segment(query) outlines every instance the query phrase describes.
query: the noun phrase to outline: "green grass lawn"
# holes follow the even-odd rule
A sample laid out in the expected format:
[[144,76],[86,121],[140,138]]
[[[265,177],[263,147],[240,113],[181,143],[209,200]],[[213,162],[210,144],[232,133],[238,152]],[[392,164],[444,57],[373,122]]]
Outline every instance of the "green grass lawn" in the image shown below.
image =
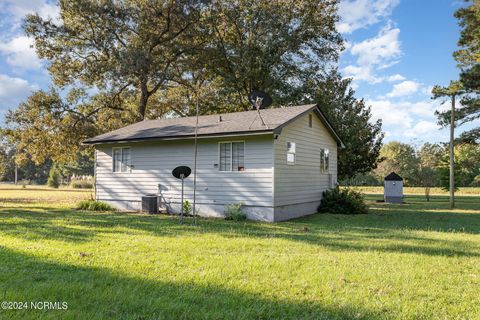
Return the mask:
[[69,310],[0,310],[0,319],[368,319],[480,319],[480,197],[471,196],[457,197],[458,210],[448,211],[448,197],[435,195],[429,204],[420,196],[406,196],[407,205],[390,205],[374,202],[380,195],[371,195],[371,214],[360,216],[318,215],[283,223],[234,222],[210,219],[199,219],[195,227],[189,219],[181,226],[175,217],[117,213],[91,213],[71,210],[77,200],[90,197],[90,192],[27,187],[23,189],[0,185],[0,301],[66,301]]

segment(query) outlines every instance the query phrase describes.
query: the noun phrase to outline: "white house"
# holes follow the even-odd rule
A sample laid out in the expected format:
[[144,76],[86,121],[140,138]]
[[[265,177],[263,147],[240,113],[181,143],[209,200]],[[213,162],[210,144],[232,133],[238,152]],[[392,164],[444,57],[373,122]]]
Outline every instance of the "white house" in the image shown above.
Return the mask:
[[[203,116],[199,116],[196,204],[200,216],[222,216],[226,205],[243,202],[247,218],[266,221],[280,221],[315,213],[324,190],[335,186],[337,177],[337,147],[343,147],[342,141],[316,104],[291,107],[260,110],[264,125],[257,111],[251,111]],[[84,144],[95,145],[95,199],[107,202],[123,210],[140,210],[141,195],[159,193],[163,205],[171,212],[179,212],[181,183],[171,173],[176,166],[185,165],[193,168],[195,117],[186,117],[143,121],[84,141]],[[192,202],[193,192],[193,180],[191,176],[185,180],[185,199]]]

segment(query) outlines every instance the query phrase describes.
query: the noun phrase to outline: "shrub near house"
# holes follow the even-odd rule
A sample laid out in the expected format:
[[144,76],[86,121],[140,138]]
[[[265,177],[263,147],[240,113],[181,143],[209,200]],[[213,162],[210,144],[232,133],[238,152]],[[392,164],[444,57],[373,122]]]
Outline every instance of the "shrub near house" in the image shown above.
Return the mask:
[[323,195],[318,211],[320,213],[347,214],[364,214],[368,213],[368,208],[365,202],[363,195],[360,193],[351,189],[341,189],[337,187],[332,189],[324,191]]

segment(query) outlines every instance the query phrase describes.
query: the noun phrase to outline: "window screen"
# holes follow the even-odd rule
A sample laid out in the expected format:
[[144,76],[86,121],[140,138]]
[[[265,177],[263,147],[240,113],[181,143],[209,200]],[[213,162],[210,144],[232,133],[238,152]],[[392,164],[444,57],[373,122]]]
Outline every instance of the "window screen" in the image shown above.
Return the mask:
[[231,143],[220,143],[220,171],[231,171]]
[[295,160],[296,154],[296,143],[294,142],[287,142],[287,163],[290,164],[294,164],[296,159]]
[[244,171],[244,142],[221,142],[220,145],[220,171]]
[[232,171],[243,171],[244,167],[244,143],[242,142],[233,142],[232,145]]
[[120,172],[121,164],[121,149],[114,149],[113,152],[113,172]]
[[329,169],[329,149],[321,149],[320,152],[320,171],[323,173],[328,173]]
[[113,164],[112,168],[113,172],[130,172],[131,164],[131,153],[130,148],[114,148],[113,151]]
[[122,152],[121,169],[122,172],[128,172],[130,169],[131,156],[130,153],[130,148],[122,148]]

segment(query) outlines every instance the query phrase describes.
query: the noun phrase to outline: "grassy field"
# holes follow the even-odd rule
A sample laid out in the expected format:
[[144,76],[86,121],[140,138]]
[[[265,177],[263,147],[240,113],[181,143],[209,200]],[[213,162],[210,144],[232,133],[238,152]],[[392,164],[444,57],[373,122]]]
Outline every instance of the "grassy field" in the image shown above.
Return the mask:
[[71,210],[77,200],[90,197],[90,192],[27,187],[23,189],[0,186],[0,301],[56,301],[68,303],[68,310],[0,310],[0,319],[305,319],[480,319],[480,197],[470,196],[458,197],[458,210],[448,211],[448,197],[435,195],[432,202],[426,203],[421,196],[407,196],[405,205],[388,205],[374,202],[380,195],[370,195],[371,213],[363,216],[316,215],[294,221],[273,224],[200,219],[195,227],[190,219],[182,226],[175,217],[116,213],[93,213]]

